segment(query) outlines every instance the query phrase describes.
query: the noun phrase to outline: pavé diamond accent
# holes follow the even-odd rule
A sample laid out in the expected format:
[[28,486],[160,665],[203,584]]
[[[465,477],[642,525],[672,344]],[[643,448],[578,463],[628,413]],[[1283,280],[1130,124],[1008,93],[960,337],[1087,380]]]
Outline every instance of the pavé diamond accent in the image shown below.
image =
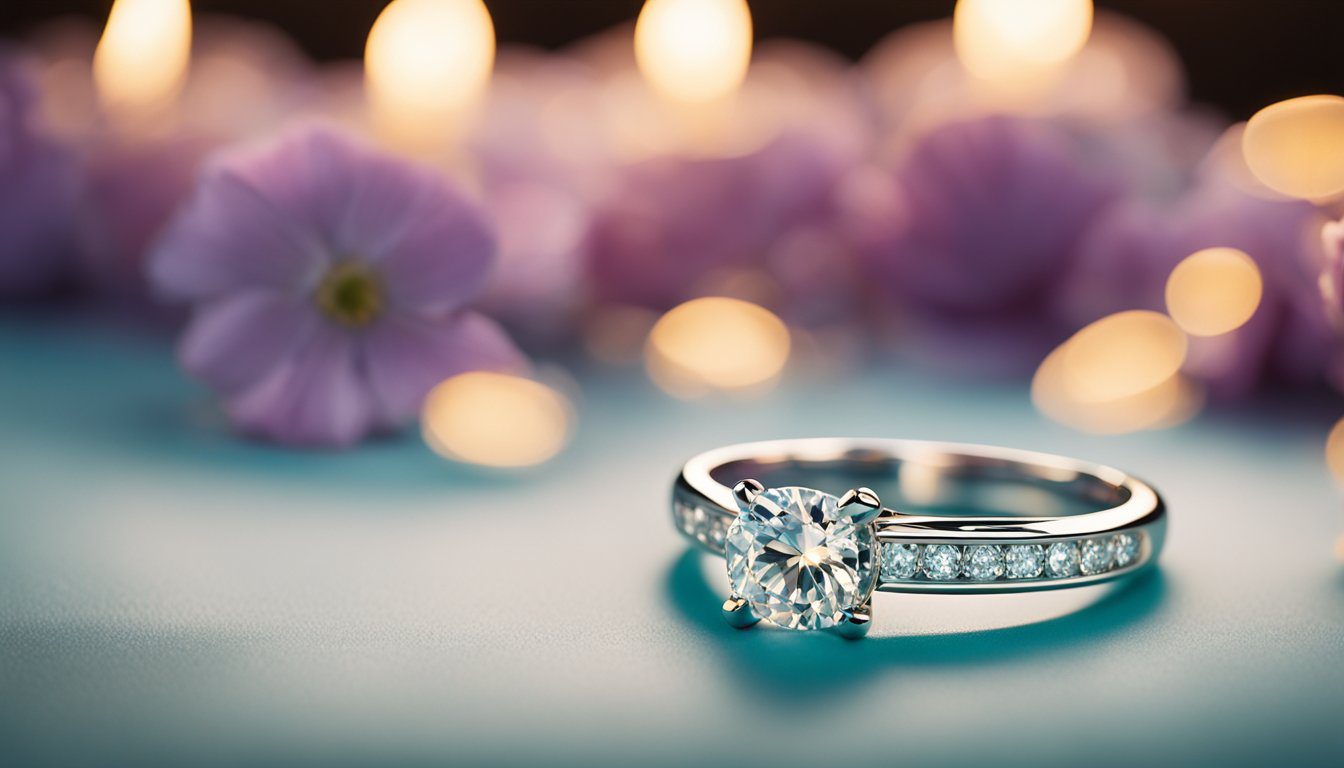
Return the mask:
[[709,518],[704,536],[707,544],[712,548],[719,550],[724,549],[728,527],[728,523],[721,516],[715,515]]
[[694,516],[696,508],[679,501],[674,503],[674,517],[679,530],[688,535],[694,535],[696,530]]
[[678,500],[673,502],[673,513],[674,521],[679,530],[709,548],[717,552],[723,552],[729,521],[724,515],[712,512],[703,507]]
[[1008,579],[1029,579],[1041,576],[1045,562],[1045,550],[1041,545],[1013,545],[1005,548],[1005,569]]
[[1127,566],[1134,562],[1137,557],[1139,548],[1139,537],[1132,533],[1119,533],[1112,538],[1111,545],[1114,556],[1114,565],[1118,568]]
[[968,548],[965,559],[965,573],[968,578],[978,581],[992,581],[1002,576],[1004,572],[1004,564],[1003,555],[999,547],[988,545],[979,545]]
[[995,545],[964,545],[887,543],[883,545],[880,576],[883,582],[920,581],[977,581],[1053,579],[1100,574],[1136,563],[1142,540],[1142,533],[1130,532],[1107,537],[1060,541],[1048,546],[1035,544]]
[[885,581],[892,581],[911,578],[916,574],[918,563],[918,545],[908,544],[889,543],[882,546],[881,569],[880,578]]
[[748,510],[739,514],[728,529],[725,549],[729,576],[734,594],[745,598],[757,616],[784,628],[806,630],[834,627],[843,619],[842,612],[863,603],[875,588],[878,572],[876,561],[877,547],[870,525],[855,525],[850,518],[839,515],[837,497],[807,488],[787,487],[763,491]]
[[1072,542],[1057,542],[1049,547],[1047,554],[1047,565],[1049,576],[1053,578],[1061,578],[1076,575],[1078,571],[1078,546]]
[[929,579],[939,581],[948,581],[955,580],[961,572],[961,548],[955,545],[938,544],[925,546],[921,556],[921,569]]
[[1111,567],[1113,556],[1109,538],[1093,538],[1080,541],[1080,556],[1079,563],[1081,572],[1085,575],[1093,575],[1105,572]]

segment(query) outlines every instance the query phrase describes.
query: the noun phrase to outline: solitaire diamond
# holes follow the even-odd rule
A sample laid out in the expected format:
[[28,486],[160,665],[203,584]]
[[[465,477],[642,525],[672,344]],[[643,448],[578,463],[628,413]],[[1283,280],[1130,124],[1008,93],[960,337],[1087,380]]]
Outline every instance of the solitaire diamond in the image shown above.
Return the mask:
[[1047,553],[1047,563],[1049,575],[1054,578],[1072,576],[1078,574],[1078,546],[1072,542],[1058,542],[1050,546]]
[[892,581],[908,579],[914,576],[917,569],[918,551],[918,545],[889,543],[882,546],[881,569],[881,578],[885,581]]
[[1003,555],[998,546],[981,545],[971,547],[967,550],[965,571],[969,578],[979,581],[990,581],[999,578],[1004,573],[1004,564]]
[[875,560],[877,546],[870,526],[853,524],[852,520],[839,514],[837,497],[807,488],[787,487],[762,491],[745,511],[739,514],[727,531],[726,550],[729,577],[734,594],[745,599],[757,616],[783,628],[804,630],[834,627],[843,619],[842,612],[859,606],[872,594],[878,575]]
[[1132,533],[1123,533],[1113,536],[1111,544],[1114,555],[1114,565],[1118,568],[1127,566],[1134,562],[1138,554],[1139,544],[1139,539],[1137,535]]
[[1005,561],[1007,576],[1011,579],[1026,579],[1039,577],[1043,571],[1045,560],[1045,552],[1043,546],[1031,544],[1010,546],[1006,548]]
[[1092,575],[1102,573],[1111,567],[1113,555],[1109,539],[1094,538],[1081,541],[1080,569],[1084,575]]
[[922,570],[929,579],[939,581],[946,581],[955,580],[961,572],[961,550],[959,546],[938,544],[925,546],[921,560]]

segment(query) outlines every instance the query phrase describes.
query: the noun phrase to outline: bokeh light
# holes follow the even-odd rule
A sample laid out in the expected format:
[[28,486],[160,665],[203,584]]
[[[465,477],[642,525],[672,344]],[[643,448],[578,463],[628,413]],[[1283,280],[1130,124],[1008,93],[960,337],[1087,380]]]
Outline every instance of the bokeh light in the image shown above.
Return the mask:
[[1328,468],[1337,483],[1344,486],[1344,419],[1340,419],[1332,428],[1327,438],[1325,449],[1325,455]]
[[1179,373],[1159,382],[1155,386],[1132,395],[1102,401],[1080,401],[1071,394],[1062,362],[1064,346],[1045,358],[1032,381],[1032,399],[1039,411],[1053,420],[1081,431],[1098,434],[1120,434],[1164,428],[1180,424],[1196,414],[1203,403],[1203,394],[1191,380]]
[[661,94],[680,102],[699,103],[714,101],[729,96],[739,88],[746,76],[752,49],[752,22],[747,3],[743,0],[647,0],[639,14],[634,33],[635,56],[639,68],[646,80]]
[[1065,386],[1071,397],[1081,402],[1104,402],[1140,394],[1169,379],[1180,370],[1188,350],[1188,340],[1171,319],[1160,313],[1143,310],[1132,310],[1111,315],[1082,328],[1064,346],[1060,362]]
[[454,461],[488,467],[517,468],[541,464],[556,455],[566,445],[573,423],[573,410],[569,401],[558,392],[539,382],[513,375],[490,372],[470,372],[450,378],[436,386],[425,400],[422,416],[422,433],[427,444],[439,455]]
[[495,57],[495,33],[491,18],[482,0],[393,0],[376,19],[367,39],[364,63],[369,103],[374,122],[383,136],[403,149],[426,152],[452,142],[452,133],[464,113],[477,102],[489,81]]
[[1114,434],[1169,427],[1182,422],[1194,415],[1203,403],[1202,391],[1180,371],[1188,350],[1188,340],[1174,322],[1161,313],[1137,310],[1111,315],[1085,327],[1054,350],[1040,365],[1032,382],[1032,400],[1041,412],[1059,422],[1087,432]]
[[1295,197],[1315,200],[1333,197],[1344,190],[1344,98],[1333,95],[1311,95],[1279,102],[1257,112],[1249,121],[1243,134],[1242,149],[1247,164],[1256,178],[1275,191]]
[[686,302],[663,315],[650,331],[645,351],[647,369],[654,382],[673,396],[692,398],[718,392],[752,392],[767,388],[775,382],[789,359],[791,344],[790,334],[785,324],[771,312],[750,302],[724,297],[707,297]]
[[1025,85],[1057,70],[1080,51],[1087,42],[1093,20],[1093,0],[1032,0],[1028,2],[1006,2],[1002,0],[958,0],[953,16],[955,48],[959,59],[971,74],[981,79],[1009,85]]
[[1166,284],[1166,303],[1170,316],[1187,333],[1198,336],[1214,336],[1230,332],[1247,322],[1254,314],[1260,304],[1263,288],[1261,274],[1253,259],[1245,253],[1233,248],[1220,247],[1201,250],[1184,259],[1171,273]]
[[108,110],[119,116],[137,115],[156,110],[171,102],[182,87],[189,66],[192,34],[191,10],[188,0],[116,0],[112,7],[103,33],[93,56],[93,75],[99,98]]

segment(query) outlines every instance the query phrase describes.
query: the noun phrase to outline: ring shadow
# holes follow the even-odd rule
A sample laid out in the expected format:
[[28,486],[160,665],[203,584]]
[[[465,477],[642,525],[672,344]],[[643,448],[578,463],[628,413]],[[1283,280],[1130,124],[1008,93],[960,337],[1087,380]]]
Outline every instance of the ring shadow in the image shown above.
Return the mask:
[[1149,620],[1166,599],[1168,587],[1161,570],[1155,569],[1111,585],[1089,588],[1100,591],[1096,600],[1067,613],[1023,624],[983,630],[865,638],[856,642],[836,637],[768,628],[745,631],[731,627],[723,620],[719,607],[723,598],[710,587],[700,562],[709,555],[690,548],[673,562],[667,573],[665,597],[670,605],[692,628],[718,645],[728,658],[729,674],[742,678],[744,689],[762,694],[764,701],[788,700],[777,695],[804,692],[821,697],[842,695],[871,679],[873,671],[885,668],[909,668],[992,664],[1056,651],[1073,651]]

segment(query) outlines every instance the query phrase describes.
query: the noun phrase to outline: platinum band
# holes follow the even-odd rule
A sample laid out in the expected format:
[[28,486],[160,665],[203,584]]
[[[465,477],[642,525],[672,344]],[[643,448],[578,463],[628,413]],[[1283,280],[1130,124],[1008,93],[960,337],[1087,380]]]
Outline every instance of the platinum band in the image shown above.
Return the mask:
[[1052,574],[1047,571],[1035,577],[972,578],[968,573],[951,580],[935,580],[916,574],[902,578],[881,578],[876,589],[891,592],[953,593],[1021,592],[1091,585],[1134,574],[1154,563],[1165,541],[1166,516],[1163,500],[1149,485],[1117,469],[1047,454],[988,446],[887,439],[815,438],[737,444],[704,452],[687,462],[673,485],[672,511],[679,530],[698,544],[722,556],[724,535],[738,513],[732,486],[745,478],[756,478],[767,486],[803,485],[835,494],[860,484],[875,488],[884,505],[873,527],[882,548],[913,544],[918,551],[930,545],[955,545],[959,554],[987,544],[1002,557],[1014,547],[1074,544],[1077,548],[1103,546],[1122,540],[1135,547],[1122,564],[1117,557],[1103,569],[1079,568],[1076,573]]

